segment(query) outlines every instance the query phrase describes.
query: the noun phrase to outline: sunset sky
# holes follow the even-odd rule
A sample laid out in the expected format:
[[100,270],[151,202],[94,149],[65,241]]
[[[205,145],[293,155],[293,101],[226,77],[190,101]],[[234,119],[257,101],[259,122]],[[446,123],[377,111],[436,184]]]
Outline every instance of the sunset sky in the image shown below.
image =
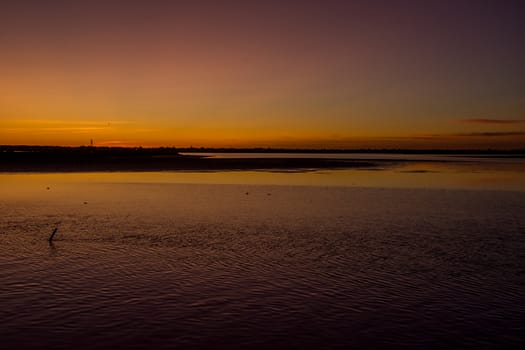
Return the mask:
[[365,147],[412,148],[525,148],[525,2],[509,0],[404,1],[388,0],[347,1],[324,0],[207,1],[113,0],[98,1],[10,0],[0,2],[0,144],[63,145],[87,145],[92,137],[97,145],[134,146],[186,146],[358,148]]

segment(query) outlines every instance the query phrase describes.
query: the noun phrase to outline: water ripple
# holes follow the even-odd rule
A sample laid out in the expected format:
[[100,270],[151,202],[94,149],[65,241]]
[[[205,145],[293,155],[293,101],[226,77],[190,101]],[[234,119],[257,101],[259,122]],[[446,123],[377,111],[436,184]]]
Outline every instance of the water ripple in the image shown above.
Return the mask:
[[[89,208],[64,199],[51,203],[2,203],[3,217],[1,223],[0,316],[5,326],[0,331],[2,344],[27,348],[103,348],[241,347],[393,347],[419,348],[428,346],[472,348],[509,347],[523,345],[525,276],[523,266],[525,214],[523,193],[491,192],[271,187],[272,200],[257,201],[245,198],[246,187],[229,186],[199,187],[172,185],[165,187],[134,188],[115,186],[103,202],[89,198]],[[59,220],[59,229],[52,245],[46,239]],[[248,189],[252,195],[270,190],[255,186]]]

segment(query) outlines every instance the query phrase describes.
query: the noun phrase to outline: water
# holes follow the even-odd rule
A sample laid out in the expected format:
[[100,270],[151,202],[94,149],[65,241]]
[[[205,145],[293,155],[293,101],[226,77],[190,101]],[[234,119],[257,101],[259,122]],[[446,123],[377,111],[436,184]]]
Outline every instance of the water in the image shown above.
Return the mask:
[[[522,162],[525,154],[510,156],[496,156],[489,154],[466,155],[456,154],[420,154],[372,153],[283,153],[279,152],[275,153],[252,153],[230,152],[183,152],[182,155],[203,156],[217,158],[312,158],[335,159],[349,159],[372,160],[406,160],[429,161],[454,161],[477,162],[481,162],[485,163],[490,162],[502,163],[507,162]],[[517,159],[518,155],[521,160]]]
[[[415,171],[401,167],[383,171],[324,171],[320,173],[262,173],[256,172],[192,173],[0,174],[0,320],[0,342],[6,347],[35,348],[184,348],[221,347],[384,347],[499,348],[523,346],[525,310],[525,192],[514,170],[485,170],[432,172],[420,163]],[[499,177],[501,172],[514,180],[511,186],[498,189],[499,181],[486,182],[481,188],[476,176]],[[435,180],[436,174],[455,176],[474,181]],[[413,180],[385,182],[385,174]],[[58,230],[53,245],[46,240],[56,226]],[[357,175],[375,179],[366,183],[351,176]]]

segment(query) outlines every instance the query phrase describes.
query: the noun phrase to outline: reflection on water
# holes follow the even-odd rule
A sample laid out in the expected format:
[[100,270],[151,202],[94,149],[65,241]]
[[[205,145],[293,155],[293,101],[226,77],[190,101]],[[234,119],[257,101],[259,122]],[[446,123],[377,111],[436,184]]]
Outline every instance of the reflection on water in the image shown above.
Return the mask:
[[219,158],[313,158],[336,159],[349,159],[372,160],[400,160],[423,161],[457,161],[493,163],[514,163],[521,158],[522,162],[525,154],[510,156],[496,156],[489,154],[470,155],[442,154],[419,154],[375,153],[264,153],[260,153],[212,152],[208,153],[204,152],[184,152],[183,155],[200,156]]
[[47,187],[63,183],[160,183],[215,184],[292,185],[315,186],[369,187],[434,188],[525,191],[525,162],[516,160],[501,163],[491,160],[477,162],[434,162],[426,161],[395,163],[387,163],[384,168],[332,170],[328,169],[313,171],[253,171],[183,172],[127,172],[35,174],[0,174],[0,189],[5,194],[13,192],[17,195],[26,190],[34,194],[34,188],[43,186]]
[[[166,348],[239,347],[422,348],[438,346],[445,348],[505,348],[523,345],[525,306],[524,300],[525,192],[512,171],[483,169],[471,172],[434,164],[410,164],[381,171],[353,170],[297,173],[156,173],[20,174],[0,176],[0,320],[0,341],[5,347],[38,348]],[[499,180],[508,175],[512,186],[502,186]],[[58,229],[52,245],[47,239],[57,225]],[[506,191],[484,190],[498,187]]]

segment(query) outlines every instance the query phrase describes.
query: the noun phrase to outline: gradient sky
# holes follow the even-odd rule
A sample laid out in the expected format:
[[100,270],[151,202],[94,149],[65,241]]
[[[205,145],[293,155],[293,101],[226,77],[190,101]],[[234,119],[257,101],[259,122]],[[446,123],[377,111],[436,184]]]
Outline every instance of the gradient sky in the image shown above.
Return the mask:
[[525,148],[525,2],[508,0],[404,1],[267,0],[263,1],[166,1],[154,0],[100,1],[9,0],[0,2],[0,144],[65,145],[87,145],[92,137],[97,145],[170,146],[298,147],[509,148]]

